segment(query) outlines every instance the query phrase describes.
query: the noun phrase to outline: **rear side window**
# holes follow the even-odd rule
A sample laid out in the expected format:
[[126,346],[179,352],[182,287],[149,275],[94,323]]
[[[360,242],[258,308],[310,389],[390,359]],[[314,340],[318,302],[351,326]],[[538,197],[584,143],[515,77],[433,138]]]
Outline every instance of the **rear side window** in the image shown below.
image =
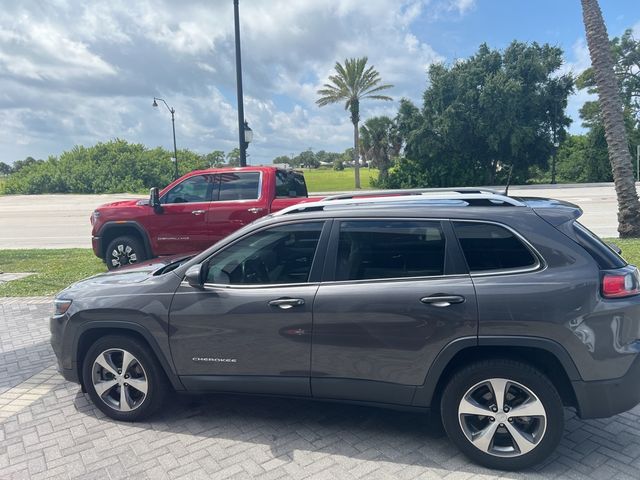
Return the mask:
[[454,227],[468,265],[470,272],[507,271],[534,268],[540,263],[537,258],[519,238],[506,228],[494,224],[469,222],[454,222]]
[[419,221],[397,221],[355,220],[340,222],[340,228],[336,270],[336,280],[356,280],[432,276],[444,275],[445,239],[439,222]]
[[283,170],[276,170],[276,197],[281,198],[288,198],[307,197],[308,194],[304,177],[301,173]]
[[623,267],[628,264],[616,253],[588,229],[578,222],[574,222],[574,229],[578,242],[594,259],[598,264],[601,269],[614,269]]
[[228,173],[223,173],[219,175],[219,201],[247,200],[252,199],[258,199],[260,191],[260,172],[230,172]]

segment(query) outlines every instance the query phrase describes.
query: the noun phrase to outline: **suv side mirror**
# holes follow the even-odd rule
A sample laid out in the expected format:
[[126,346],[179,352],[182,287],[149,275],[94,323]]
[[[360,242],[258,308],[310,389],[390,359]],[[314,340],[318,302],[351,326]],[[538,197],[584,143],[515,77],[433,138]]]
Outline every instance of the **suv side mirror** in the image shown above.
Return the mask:
[[161,213],[162,211],[162,207],[160,203],[159,195],[159,191],[157,187],[151,187],[150,192],[149,205],[153,208],[155,213]]
[[190,286],[195,288],[202,289],[204,284],[204,281],[202,273],[203,271],[203,265],[199,264],[195,264],[188,268],[185,274],[185,278]]

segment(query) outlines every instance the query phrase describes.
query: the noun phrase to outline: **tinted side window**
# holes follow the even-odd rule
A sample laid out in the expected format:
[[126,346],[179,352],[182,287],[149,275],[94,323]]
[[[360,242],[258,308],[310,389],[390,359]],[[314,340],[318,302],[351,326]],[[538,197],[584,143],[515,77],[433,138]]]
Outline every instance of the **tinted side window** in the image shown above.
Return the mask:
[[215,178],[211,175],[196,175],[188,178],[174,187],[164,195],[161,203],[169,204],[176,203],[186,203],[207,202],[211,201],[211,197]]
[[627,263],[607,245],[601,241],[598,237],[585,227],[578,222],[574,222],[574,228],[578,242],[594,259],[602,269],[612,269],[624,267]]
[[355,280],[385,278],[414,277],[444,275],[445,239],[439,222],[417,221],[395,221],[361,220],[363,221],[341,221],[340,228],[336,270],[336,280]]
[[276,197],[284,198],[307,197],[308,194],[305,181],[303,175],[297,172],[281,170],[276,170]]
[[230,172],[219,175],[220,184],[219,189],[219,195],[218,199],[221,201],[239,200],[256,199],[259,197],[260,179],[260,172]]
[[454,222],[455,230],[466,259],[470,272],[479,272],[495,270],[504,270],[525,268],[534,266],[539,262],[529,248],[522,243],[512,232],[498,225],[484,223]]
[[273,284],[304,283],[308,280],[323,225],[322,221],[281,226],[257,232],[237,242],[211,258],[206,281],[210,283],[239,285],[252,284]]

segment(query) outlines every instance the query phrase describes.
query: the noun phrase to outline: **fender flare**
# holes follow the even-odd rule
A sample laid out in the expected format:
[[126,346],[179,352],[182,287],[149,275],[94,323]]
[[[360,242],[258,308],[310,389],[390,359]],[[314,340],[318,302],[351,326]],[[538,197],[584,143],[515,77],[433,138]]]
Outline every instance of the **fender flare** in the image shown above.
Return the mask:
[[149,257],[153,259],[154,255],[147,231],[136,221],[106,221],[100,228],[97,234],[98,242],[98,247],[103,259],[106,257],[104,250],[106,249],[107,245],[104,245],[102,240],[106,233],[118,228],[127,227],[134,228],[138,233],[142,239],[144,247]]
[[78,373],[78,378],[82,381],[81,365],[78,360],[80,340],[84,334],[93,330],[104,329],[111,329],[126,330],[134,332],[142,336],[147,342],[160,364],[172,386],[176,390],[184,390],[184,387],[176,373],[172,362],[167,359],[158,343],[151,333],[144,327],[136,323],[124,321],[108,321],[93,321],[79,326],[76,334],[73,340],[72,347],[73,356],[72,357],[72,366]]
[[445,370],[456,355],[466,349],[482,347],[493,347],[500,346],[516,348],[521,347],[544,350],[554,356],[562,366],[570,382],[582,379],[569,354],[563,346],[552,340],[540,337],[518,336],[480,336],[478,337],[461,337],[444,346],[428,370],[424,383],[416,388],[412,404],[416,406],[426,407],[430,406],[439,383]]

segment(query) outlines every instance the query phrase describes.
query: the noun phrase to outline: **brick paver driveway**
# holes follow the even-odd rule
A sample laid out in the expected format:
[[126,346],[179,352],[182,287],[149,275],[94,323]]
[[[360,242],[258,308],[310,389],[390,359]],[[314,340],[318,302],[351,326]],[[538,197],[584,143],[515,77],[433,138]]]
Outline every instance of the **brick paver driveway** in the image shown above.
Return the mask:
[[105,419],[80,391],[77,385],[66,383],[55,371],[53,354],[48,343],[48,317],[51,307],[47,299],[0,299],[0,479],[38,478],[201,478],[205,479],[242,478],[368,478],[406,479],[417,478],[491,478],[497,475],[509,478],[559,478],[640,479],[640,409],[607,420],[582,422],[567,411],[565,439],[556,454],[537,470],[516,474],[500,474],[470,464],[451,444],[419,415],[352,406],[305,401],[225,396],[192,397],[175,395],[164,413],[148,423],[127,424]]

